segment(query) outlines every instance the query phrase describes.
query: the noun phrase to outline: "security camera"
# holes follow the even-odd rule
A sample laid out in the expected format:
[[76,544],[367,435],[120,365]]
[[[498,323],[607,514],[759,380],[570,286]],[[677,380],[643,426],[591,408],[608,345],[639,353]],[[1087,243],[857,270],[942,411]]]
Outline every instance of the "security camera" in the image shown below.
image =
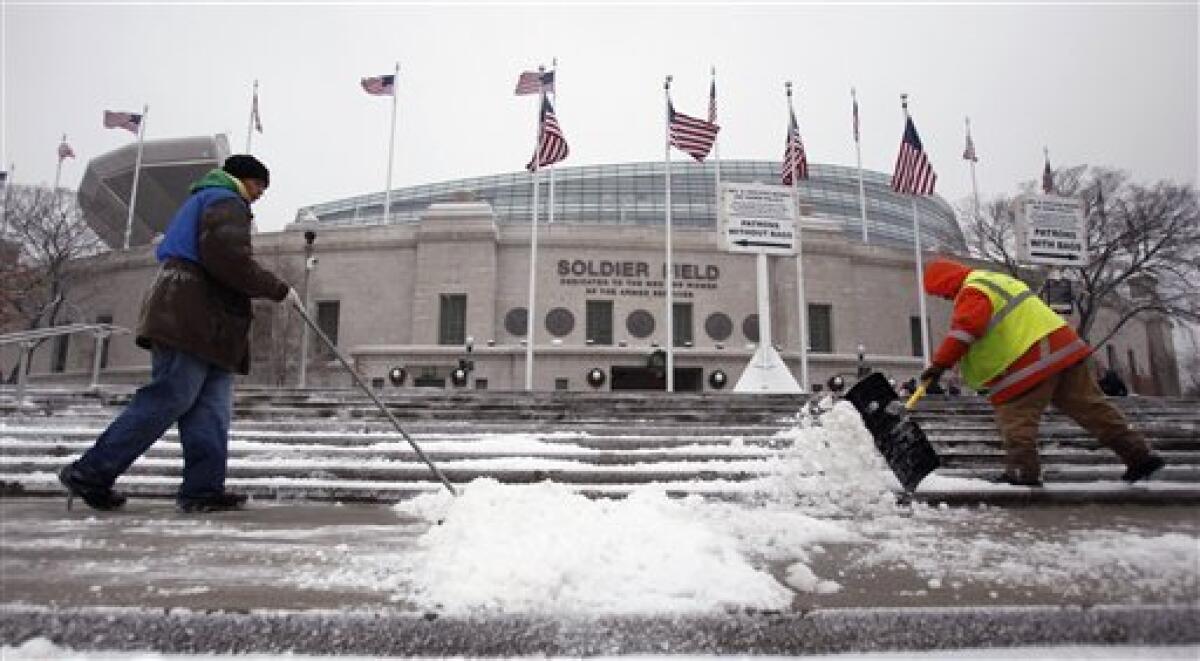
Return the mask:
[[319,261],[318,256],[309,256],[306,261],[306,269],[310,270],[314,269],[317,265]]
[[473,337],[469,336],[465,338],[465,348],[467,352],[473,351],[473,347],[474,341]]

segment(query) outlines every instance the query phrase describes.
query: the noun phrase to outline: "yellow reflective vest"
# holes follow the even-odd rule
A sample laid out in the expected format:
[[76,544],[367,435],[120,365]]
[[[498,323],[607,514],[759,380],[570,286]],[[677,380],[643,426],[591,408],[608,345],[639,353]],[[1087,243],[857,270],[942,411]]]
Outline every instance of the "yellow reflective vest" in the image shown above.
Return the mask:
[[986,295],[992,305],[992,314],[984,336],[973,342],[961,362],[960,367],[963,378],[972,389],[979,389],[1002,373],[1037,342],[1066,324],[1065,320],[1051,309],[1022,281],[1000,273],[980,270],[970,272],[964,282],[963,288],[972,287]]

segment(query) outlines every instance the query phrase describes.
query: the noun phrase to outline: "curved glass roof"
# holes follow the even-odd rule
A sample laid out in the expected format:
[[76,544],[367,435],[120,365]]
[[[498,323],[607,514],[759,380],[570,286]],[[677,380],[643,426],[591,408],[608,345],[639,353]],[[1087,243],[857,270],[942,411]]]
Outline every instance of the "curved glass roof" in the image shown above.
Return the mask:
[[[553,172],[553,223],[659,226],[665,222],[665,176],[663,161],[555,168]],[[500,224],[526,224],[530,223],[533,186],[531,173],[522,171],[393,189],[389,222],[397,224],[415,223],[431,203],[463,200],[465,194],[491,204]],[[802,209],[808,220],[840,228],[848,238],[862,240],[857,169],[829,164],[809,164],[809,179],[800,182],[799,191]],[[673,162],[671,168],[672,226],[716,229],[716,163]],[[889,174],[863,170],[869,240],[873,243],[911,246],[913,237],[912,198],[891,191]],[[381,191],[300,208],[297,223],[327,225],[365,225],[382,223],[385,194]],[[923,246],[965,251],[965,242],[951,207],[939,196],[916,198]],[[719,163],[721,181],[778,184],[781,165],[778,161],[725,160]],[[549,222],[550,172],[540,172],[539,222]]]

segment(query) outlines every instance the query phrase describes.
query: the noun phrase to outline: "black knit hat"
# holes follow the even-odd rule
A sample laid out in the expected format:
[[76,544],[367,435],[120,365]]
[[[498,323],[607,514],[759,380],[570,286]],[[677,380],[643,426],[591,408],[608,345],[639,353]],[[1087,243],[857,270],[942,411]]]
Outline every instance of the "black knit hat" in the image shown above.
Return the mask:
[[237,154],[227,158],[222,168],[225,172],[238,179],[258,179],[269,186],[270,180],[269,170],[263,163],[251,155]]

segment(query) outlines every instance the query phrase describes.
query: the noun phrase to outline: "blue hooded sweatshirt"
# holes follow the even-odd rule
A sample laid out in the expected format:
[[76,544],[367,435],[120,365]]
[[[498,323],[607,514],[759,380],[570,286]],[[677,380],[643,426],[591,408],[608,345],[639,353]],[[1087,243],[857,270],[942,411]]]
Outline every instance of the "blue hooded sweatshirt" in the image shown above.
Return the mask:
[[205,210],[212,204],[218,201],[231,198],[240,198],[238,183],[232,176],[220,169],[213,169],[190,187],[191,195],[177,211],[170,222],[162,241],[157,247],[156,254],[157,261],[161,263],[171,258],[184,259],[198,264],[202,263],[199,253],[198,241],[200,220]]

